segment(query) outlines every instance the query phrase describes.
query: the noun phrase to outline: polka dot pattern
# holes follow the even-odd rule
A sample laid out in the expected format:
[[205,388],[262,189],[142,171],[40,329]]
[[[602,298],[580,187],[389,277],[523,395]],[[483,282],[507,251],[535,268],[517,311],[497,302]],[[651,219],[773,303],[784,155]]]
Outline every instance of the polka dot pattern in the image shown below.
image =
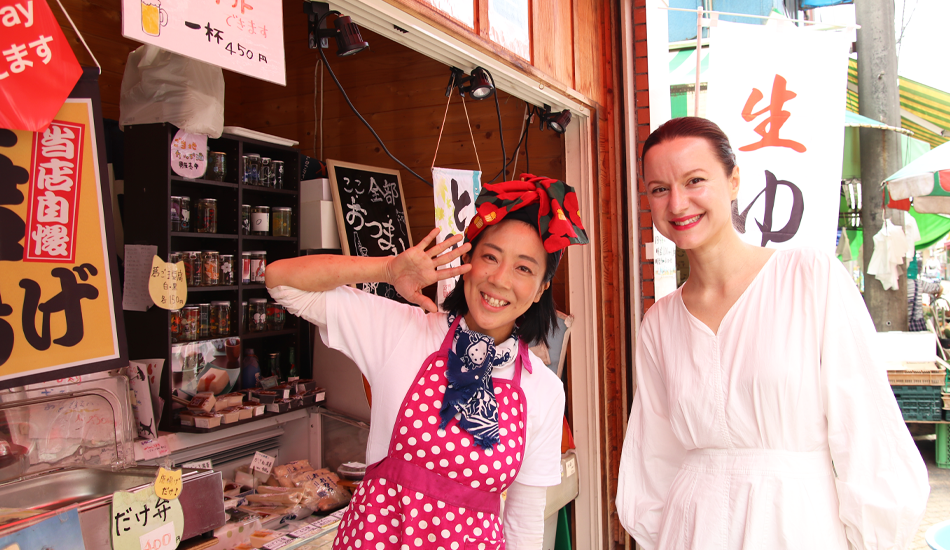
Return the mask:
[[[525,433],[523,419],[525,415],[524,404],[520,391],[507,381],[494,380],[494,390],[499,407],[500,443],[488,451],[478,447],[471,436],[457,425],[458,414],[443,430],[439,428],[439,415],[446,384],[444,360],[438,359],[422,372],[403,404],[402,413],[397,420],[389,454],[392,459],[406,461],[444,476],[447,484],[459,484],[474,490],[497,494],[505,490],[515,478],[520,467]],[[438,499],[441,495],[425,495],[407,486],[372,477],[363,482],[356,491],[339,527],[332,550],[396,550],[424,548],[460,550],[478,549],[503,550],[505,545],[501,519],[493,514],[461,508]]]

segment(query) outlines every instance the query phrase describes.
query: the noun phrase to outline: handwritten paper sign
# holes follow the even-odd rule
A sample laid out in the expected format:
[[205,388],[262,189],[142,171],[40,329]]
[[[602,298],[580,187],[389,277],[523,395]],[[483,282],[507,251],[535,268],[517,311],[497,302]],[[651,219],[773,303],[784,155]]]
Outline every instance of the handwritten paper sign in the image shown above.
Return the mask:
[[282,7],[282,0],[239,0],[220,2],[195,2],[187,0],[122,0],[122,35],[128,38],[243,74],[286,86]]
[[170,470],[160,467],[157,474],[154,486],[156,494],[161,498],[167,500],[172,500],[176,499],[180,496],[183,486],[181,469],[175,470]]
[[163,309],[174,310],[181,309],[185,304],[187,297],[187,285],[184,279],[184,264],[181,260],[175,264],[167,263],[156,255],[152,261],[152,268],[149,275],[149,293],[154,303]]
[[270,474],[275,462],[275,457],[259,452],[256,452],[251,464],[250,469],[258,471],[267,475]]
[[205,174],[207,163],[207,153],[208,149],[207,142],[208,136],[204,134],[195,134],[179,129],[172,142],[170,149],[170,166],[175,173],[185,178],[200,178]]
[[[406,210],[399,171],[331,160],[327,161],[337,222],[340,231],[343,253],[348,255],[375,257],[397,255],[413,245],[406,217]],[[400,301],[404,301],[390,284],[373,282],[357,285],[361,290]]]
[[150,460],[171,454],[164,435],[152,440],[144,440],[136,441],[135,457],[137,461]]
[[134,493],[119,490],[113,494],[110,518],[112,545],[113,550],[174,550],[181,541],[184,523],[182,507],[179,501],[162,499],[150,487]]

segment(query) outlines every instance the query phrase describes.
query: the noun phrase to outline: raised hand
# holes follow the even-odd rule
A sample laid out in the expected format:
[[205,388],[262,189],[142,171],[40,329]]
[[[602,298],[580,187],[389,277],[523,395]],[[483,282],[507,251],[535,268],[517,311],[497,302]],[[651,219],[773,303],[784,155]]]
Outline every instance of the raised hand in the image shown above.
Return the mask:
[[436,312],[438,307],[432,300],[422,294],[422,289],[441,280],[452,278],[471,270],[471,264],[464,264],[460,266],[441,270],[436,269],[448,264],[470,250],[471,245],[466,243],[452,250],[448,250],[463,240],[463,235],[455,235],[429,248],[439,233],[439,229],[435,228],[417,244],[391,259],[387,266],[388,280],[405,299],[422,307],[427,311]]

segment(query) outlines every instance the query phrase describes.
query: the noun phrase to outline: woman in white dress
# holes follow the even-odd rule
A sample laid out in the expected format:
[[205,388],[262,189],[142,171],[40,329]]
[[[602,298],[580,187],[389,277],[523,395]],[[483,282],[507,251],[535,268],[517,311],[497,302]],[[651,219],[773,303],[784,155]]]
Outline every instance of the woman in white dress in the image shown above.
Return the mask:
[[874,329],[863,300],[847,272],[832,255],[804,249],[776,251],[743,243],[733,227],[731,205],[739,190],[739,170],[727,138],[714,122],[691,117],[671,120],[652,133],[643,147],[644,180],[655,227],[688,255],[691,274],[684,285],[652,306],[644,316],[636,346],[637,391],[630,415],[620,467],[617,504],[621,522],[643,549],[906,549],[924,512],[929,491],[926,468],[903,422],[887,380],[885,368],[874,359]]

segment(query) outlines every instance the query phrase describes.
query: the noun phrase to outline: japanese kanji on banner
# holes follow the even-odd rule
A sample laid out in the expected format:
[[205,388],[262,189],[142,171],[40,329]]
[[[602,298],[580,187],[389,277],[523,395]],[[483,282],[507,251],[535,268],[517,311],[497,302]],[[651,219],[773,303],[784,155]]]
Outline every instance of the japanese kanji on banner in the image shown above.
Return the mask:
[[843,149],[849,37],[846,33],[793,27],[787,28],[719,22],[712,30],[707,105],[707,117],[718,124],[730,139],[740,168],[740,189],[737,201],[733,203],[733,222],[743,239],[752,244],[777,248],[809,246],[831,251],[835,248]]
[[196,2],[188,0],[122,0],[122,33],[125,37],[236,72],[286,86],[282,7],[282,0],[229,0],[210,2]]
[[[435,224],[440,230],[437,242],[441,242],[450,236],[462,233],[475,212],[475,199],[481,191],[480,171],[472,171],[432,167],[434,190]],[[455,285],[455,279],[439,281],[437,288],[437,304],[441,305]],[[461,261],[458,259],[443,267],[448,268],[461,265]]]
[[68,368],[95,370],[94,365],[120,362],[125,339],[116,317],[111,246],[110,200],[104,200],[99,162],[101,142],[97,140],[92,98],[68,98],[45,130],[37,133],[0,129],[0,274],[0,382],[2,388],[11,379],[45,374],[45,378],[62,377]]
[[82,70],[46,0],[0,0],[0,115],[0,128],[33,131],[43,130],[54,117],[82,74]]

